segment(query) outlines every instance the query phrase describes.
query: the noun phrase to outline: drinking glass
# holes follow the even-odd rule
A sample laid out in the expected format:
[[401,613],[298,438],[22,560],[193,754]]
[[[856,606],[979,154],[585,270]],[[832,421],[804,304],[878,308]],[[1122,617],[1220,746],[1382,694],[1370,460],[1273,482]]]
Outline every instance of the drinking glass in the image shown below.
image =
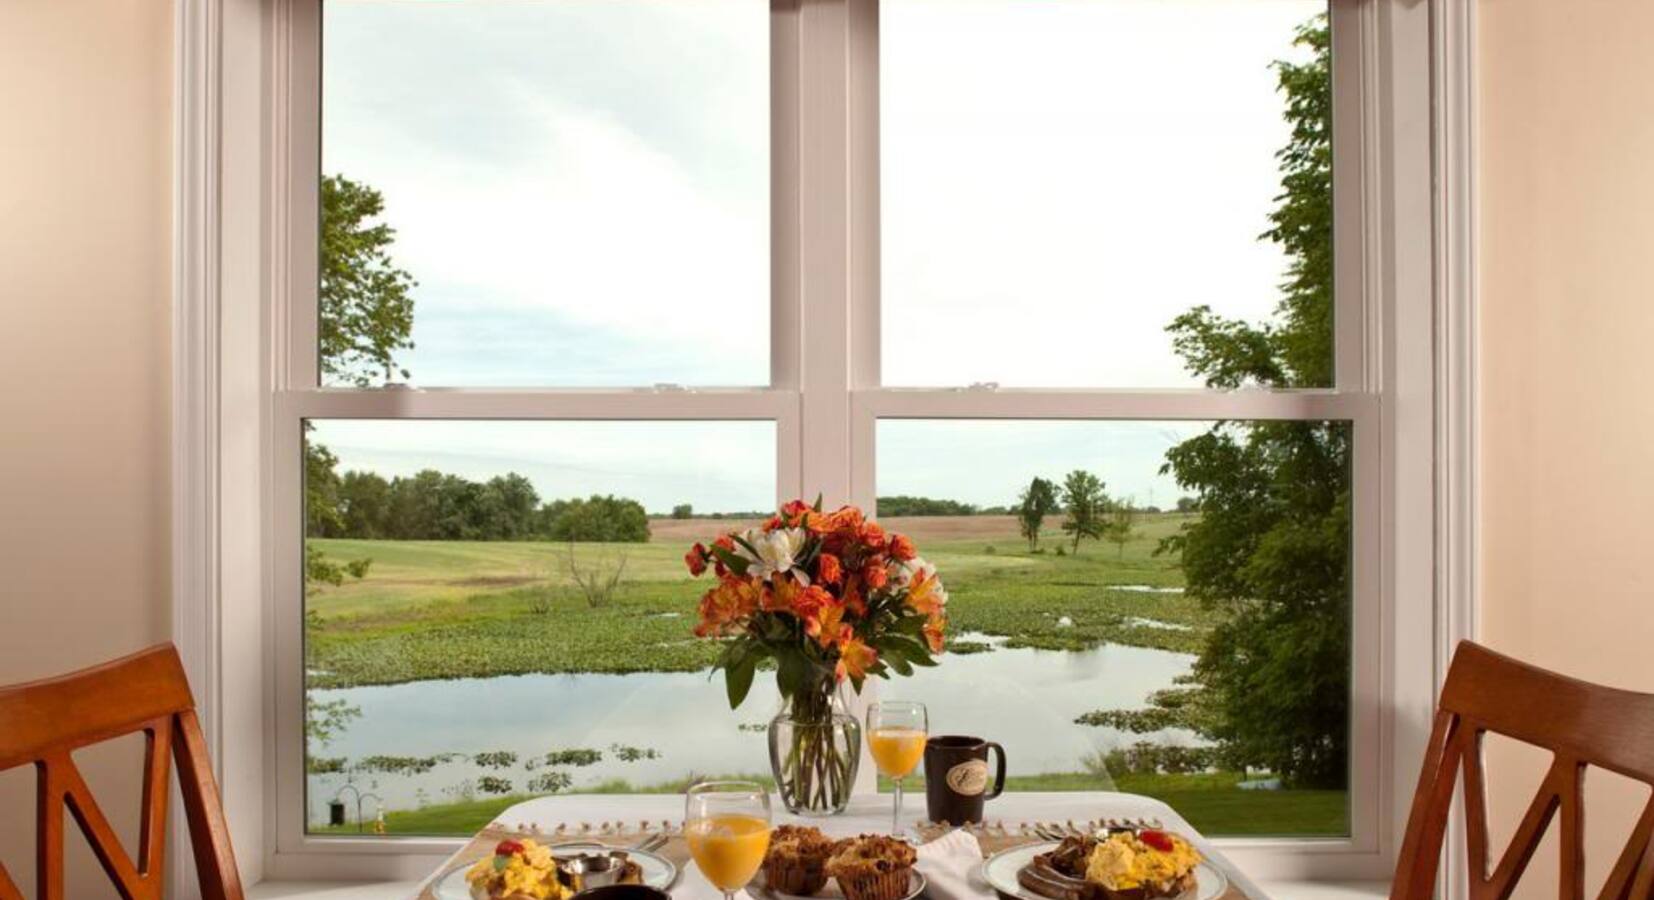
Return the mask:
[[892,836],[902,837],[901,810],[903,795],[903,778],[914,770],[922,759],[928,734],[928,713],[923,703],[911,701],[882,701],[870,705],[866,716],[869,748],[879,772],[893,779],[894,788]]
[[729,900],[750,882],[763,862],[770,840],[771,815],[767,790],[757,783],[740,781],[709,781],[695,784],[687,791],[684,830],[691,856],[705,877]]

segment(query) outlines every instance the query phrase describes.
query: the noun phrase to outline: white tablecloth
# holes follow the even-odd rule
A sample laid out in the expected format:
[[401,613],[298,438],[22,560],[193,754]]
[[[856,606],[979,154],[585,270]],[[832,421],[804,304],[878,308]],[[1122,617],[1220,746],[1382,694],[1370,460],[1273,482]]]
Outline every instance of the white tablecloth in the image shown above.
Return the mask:
[[[1033,792],[1008,794],[987,803],[987,823],[1003,822],[1010,829],[1023,822],[1082,822],[1098,819],[1158,819],[1169,829],[1191,838],[1210,862],[1249,897],[1264,898],[1262,891],[1168,805],[1152,798],[1132,794],[1108,792]],[[682,795],[565,795],[537,798],[509,808],[495,819],[507,828],[528,828],[536,825],[548,832],[559,824],[576,826],[580,823],[622,822],[635,829],[639,822],[681,821],[684,812]],[[787,814],[774,797],[776,822],[815,825],[831,836],[849,836],[865,832],[888,832],[891,820],[891,796],[867,794],[855,797],[844,814],[824,819],[804,819]],[[672,891],[674,900],[720,900],[721,894],[690,864]],[[925,817],[923,792],[910,794],[904,799],[903,818],[908,825]],[[983,889],[980,900],[994,900],[993,892]],[[460,860],[450,860],[438,872],[445,871]]]

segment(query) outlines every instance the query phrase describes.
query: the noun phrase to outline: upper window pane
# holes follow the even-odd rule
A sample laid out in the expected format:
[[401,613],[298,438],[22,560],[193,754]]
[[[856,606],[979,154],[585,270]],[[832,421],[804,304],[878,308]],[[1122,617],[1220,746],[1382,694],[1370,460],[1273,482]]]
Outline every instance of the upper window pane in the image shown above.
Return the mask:
[[757,385],[769,383],[769,16],[762,0],[325,0],[323,27],[320,366],[323,385],[378,385],[388,380],[424,386],[593,386],[654,384]]
[[[1245,373],[1239,378],[1287,388],[1331,384],[1331,231],[1330,72],[1325,0],[882,0],[880,29],[883,382],[900,386],[960,385],[988,381],[1020,386],[1187,387],[1232,382],[1236,373],[1201,371],[1175,343],[1179,337],[1237,326],[1292,329],[1297,350],[1285,371]],[[914,334],[947,353],[904,353]],[[1209,307],[1174,333],[1168,326],[1201,307]]]

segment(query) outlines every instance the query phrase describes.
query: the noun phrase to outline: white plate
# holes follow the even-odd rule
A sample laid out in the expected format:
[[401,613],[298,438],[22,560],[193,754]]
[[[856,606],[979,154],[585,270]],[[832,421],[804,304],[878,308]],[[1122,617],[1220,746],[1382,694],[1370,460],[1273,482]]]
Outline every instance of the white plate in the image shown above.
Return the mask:
[[[677,879],[678,869],[673,862],[650,852],[625,849],[629,859],[640,865],[643,884],[667,891]],[[477,861],[473,859],[461,864],[443,875],[433,886],[432,894],[440,900],[472,900],[469,886],[464,877],[464,872]],[[621,848],[610,847],[594,843],[570,843],[551,846],[554,856],[571,856],[593,851],[605,852]]]
[[[750,891],[768,900],[844,900],[844,896],[835,879],[829,878],[825,887],[816,894],[809,897],[803,897],[769,889],[765,881],[764,873],[761,868],[749,887]],[[927,885],[924,876],[915,868],[911,873],[908,892],[901,900],[913,900],[923,894]]]
[[[1021,846],[1002,851],[988,858],[983,864],[982,875],[990,886],[1003,895],[1021,900],[1050,900],[1020,886],[1016,874],[1031,862],[1036,855],[1047,852],[1058,846],[1058,842],[1052,841]],[[1185,894],[1186,900],[1215,900],[1228,889],[1227,877],[1207,863],[1201,862],[1196,869],[1197,886],[1192,896]]]

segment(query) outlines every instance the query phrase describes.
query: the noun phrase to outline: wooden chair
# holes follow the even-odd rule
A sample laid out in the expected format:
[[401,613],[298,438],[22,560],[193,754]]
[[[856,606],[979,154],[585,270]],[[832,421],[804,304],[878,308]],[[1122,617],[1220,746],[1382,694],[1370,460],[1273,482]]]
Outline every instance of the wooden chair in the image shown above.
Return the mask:
[[[1654,786],[1654,696],[1603,687],[1530,666],[1468,641],[1457,648],[1442,692],[1390,895],[1393,900],[1428,900],[1433,896],[1448,815],[1459,770],[1463,769],[1470,900],[1510,897],[1553,818],[1561,814],[1561,899],[1584,900],[1583,783],[1586,766],[1595,766]],[[1491,872],[1482,751],[1483,734],[1492,732],[1552,751],[1553,761],[1509,844]],[[1654,804],[1643,810],[1599,895],[1599,900],[1654,899]]]
[[[37,900],[62,900],[64,893],[64,807],[73,815],[101,864],[124,900],[159,900],[163,892],[163,865],[169,785],[169,756],[176,759],[184,808],[203,896],[207,900],[242,900],[243,894],[193,698],[175,648],[167,643],[103,665],[62,676],[0,689],[0,771],[33,762],[37,771]],[[124,849],[70,756],[75,749],[142,731],[146,740],[139,843],[136,861]],[[19,888],[0,863],[0,900],[23,900]]]

